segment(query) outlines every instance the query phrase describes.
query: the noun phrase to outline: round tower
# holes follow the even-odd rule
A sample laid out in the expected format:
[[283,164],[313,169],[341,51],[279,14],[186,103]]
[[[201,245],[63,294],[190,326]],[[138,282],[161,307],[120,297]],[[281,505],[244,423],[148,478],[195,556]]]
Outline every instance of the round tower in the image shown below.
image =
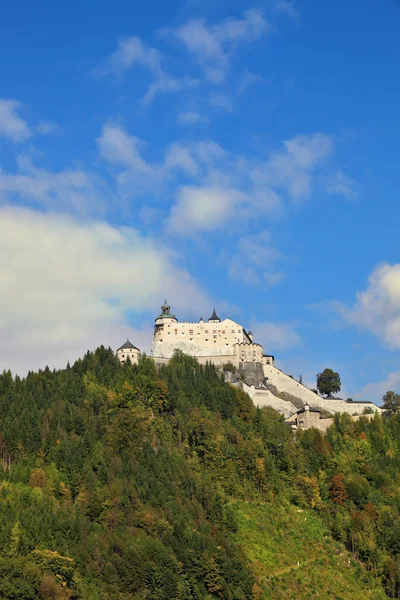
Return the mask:
[[171,308],[166,299],[165,299],[164,303],[161,307],[161,312],[159,316],[155,319],[155,325],[156,331],[161,326],[162,326],[167,323],[176,323],[177,319],[175,315],[171,314]]
[[125,343],[117,350],[117,357],[123,365],[129,359],[132,364],[137,364],[139,361],[142,352],[127,339]]

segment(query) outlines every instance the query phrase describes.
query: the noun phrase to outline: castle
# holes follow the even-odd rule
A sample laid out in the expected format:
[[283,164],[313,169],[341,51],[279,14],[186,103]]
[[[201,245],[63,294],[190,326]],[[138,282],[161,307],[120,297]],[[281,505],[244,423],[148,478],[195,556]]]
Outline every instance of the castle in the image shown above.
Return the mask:
[[[157,364],[166,364],[177,349],[197,359],[202,364],[210,362],[219,367],[230,365],[225,371],[226,378],[232,383],[241,386],[249,395],[256,406],[270,406],[282,414],[288,419],[307,406],[319,413],[346,413],[352,415],[361,415],[367,411],[374,413],[382,410],[371,402],[354,402],[336,398],[323,398],[279,369],[274,364],[274,356],[270,354],[263,354],[263,346],[253,341],[253,334],[238,323],[228,318],[222,320],[217,316],[215,308],[210,318],[206,321],[202,318],[197,322],[181,322],[171,312],[171,308],[166,299],[155,321],[151,354]],[[117,356],[122,364],[129,359],[133,365],[139,361],[141,353],[139,349],[128,340],[117,350]]]

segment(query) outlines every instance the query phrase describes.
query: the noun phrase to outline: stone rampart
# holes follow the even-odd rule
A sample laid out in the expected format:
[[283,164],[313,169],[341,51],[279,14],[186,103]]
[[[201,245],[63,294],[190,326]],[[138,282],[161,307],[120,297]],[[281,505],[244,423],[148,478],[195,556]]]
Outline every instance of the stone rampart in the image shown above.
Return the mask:
[[361,403],[353,402],[349,403],[343,400],[337,399],[326,399],[321,397],[273,365],[264,363],[263,367],[264,375],[267,379],[266,383],[270,384],[276,388],[278,392],[286,392],[301,400],[303,404],[307,404],[312,407],[327,411],[331,413],[346,413],[351,415],[362,414],[365,408],[371,408],[375,411],[381,412],[381,409],[372,403]]
[[250,396],[255,406],[262,408],[268,406],[274,409],[287,418],[296,412],[297,408],[290,401],[284,400],[276,396],[270,391],[266,389],[258,389],[253,385],[250,386],[243,382],[243,390]]

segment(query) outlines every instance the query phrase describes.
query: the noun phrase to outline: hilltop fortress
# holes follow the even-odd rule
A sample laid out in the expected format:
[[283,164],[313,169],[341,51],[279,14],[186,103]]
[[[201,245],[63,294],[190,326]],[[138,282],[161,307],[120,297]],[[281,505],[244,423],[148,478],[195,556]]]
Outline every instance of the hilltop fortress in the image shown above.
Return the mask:
[[[161,308],[161,313],[156,317],[155,322],[151,354],[157,364],[166,364],[177,349],[197,359],[202,364],[210,362],[224,369],[226,379],[236,385],[240,385],[249,395],[257,407],[270,406],[285,416],[290,423],[298,422],[303,423],[302,419],[293,419],[294,415],[310,407],[314,413],[346,413],[352,415],[362,415],[367,408],[369,413],[381,412],[381,409],[371,402],[354,402],[336,398],[323,398],[273,365],[275,357],[271,354],[263,354],[263,346],[253,341],[253,334],[238,323],[228,318],[222,320],[217,316],[215,308],[210,318],[206,321],[202,318],[197,322],[180,322],[172,312],[166,300]],[[118,358],[123,363],[129,358],[133,364],[139,361],[141,350],[128,341],[116,351]]]

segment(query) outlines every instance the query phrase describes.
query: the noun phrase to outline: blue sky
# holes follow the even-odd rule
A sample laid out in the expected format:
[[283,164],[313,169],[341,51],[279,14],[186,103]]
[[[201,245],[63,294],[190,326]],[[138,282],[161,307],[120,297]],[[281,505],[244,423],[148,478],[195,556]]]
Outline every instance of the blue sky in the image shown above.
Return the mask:
[[38,6],[24,0],[3,6],[0,24],[0,234],[2,297],[0,366],[18,372],[47,365],[59,367],[100,343],[116,347],[128,336],[143,349],[150,347],[152,321],[165,295],[182,321],[207,317],[215,304],[221,317],[229,316],[243,323],[288,372],[314,386],[316,372],[329,366],[341,373],[344,395],[378,401],[387,389],[400,389],[400,267],[398,237],[400,175],[398,165],[400,87],[398,82],[400,3],[393,0],[338,2],[268,0],[257,2],[146,2],[72,2],[61,6],[43,0]]

